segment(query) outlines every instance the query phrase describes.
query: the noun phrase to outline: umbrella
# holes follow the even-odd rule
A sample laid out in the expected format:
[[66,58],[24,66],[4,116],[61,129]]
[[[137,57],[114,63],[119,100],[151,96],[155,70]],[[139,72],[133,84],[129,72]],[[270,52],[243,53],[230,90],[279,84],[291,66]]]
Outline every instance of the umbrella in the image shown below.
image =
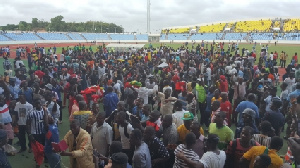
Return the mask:
[[163,63],[157,66],[157,67],[161,68],[170,66],[166,63],[164,61]]

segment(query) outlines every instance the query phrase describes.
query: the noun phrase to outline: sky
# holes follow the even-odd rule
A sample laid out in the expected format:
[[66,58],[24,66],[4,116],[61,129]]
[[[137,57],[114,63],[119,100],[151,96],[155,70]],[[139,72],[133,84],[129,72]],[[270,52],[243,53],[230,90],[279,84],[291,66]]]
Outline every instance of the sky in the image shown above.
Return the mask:
[[[147,30],[147,0],[51,0],[47,1],[41,0],[0,0],[0,25],[13,24],[17,24],[21,21],[31,22],[32,17],[47,21],[56,16],[61,15],[64,17],[63,21],[70,22],[101,21],[114,23],[123,27],[125,32],[136,32],[145,33]],[[300,18],[300,13],[297,9],[300,5],[300,0],[151,0],[150,15],[151,15],[150,26],[151,33],[159,33],[162,28],[169,27],[193,25],[207,23],[214,23],[230,21],[276,18]]]

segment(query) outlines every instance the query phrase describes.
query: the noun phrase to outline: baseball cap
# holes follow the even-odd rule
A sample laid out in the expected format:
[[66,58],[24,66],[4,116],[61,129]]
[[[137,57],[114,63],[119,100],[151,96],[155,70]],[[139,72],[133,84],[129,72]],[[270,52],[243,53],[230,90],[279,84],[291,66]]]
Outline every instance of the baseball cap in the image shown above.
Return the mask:
[[184,115],[182,119],[183,120],[193,120],[194,118],[194,117],[193,113],[189,112],[185,112],[187,113],[184,113]]

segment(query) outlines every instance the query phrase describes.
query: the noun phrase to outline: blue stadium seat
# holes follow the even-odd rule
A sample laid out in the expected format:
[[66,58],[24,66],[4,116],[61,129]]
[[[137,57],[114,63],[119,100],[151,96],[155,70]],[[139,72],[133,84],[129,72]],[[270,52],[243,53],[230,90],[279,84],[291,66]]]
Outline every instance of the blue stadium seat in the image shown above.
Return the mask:
[[82,33],[83,36],[88,40],[109,40],[108,35],[103,33],[102,34],[100,33]]
[[132,34],[110,34],[111,39],[114,40],[134,40],[134,35]]
[[[201,34],[195,34],[191,36],[190,40],[216,40],[217,38],[217,33],[203,33]],[[219,37],[219,34],[218,35]]]
[[41,40],[40,38],[33,33],[7,33],[4,35],[6,35],[14,40],[19,41],[26,41],[37,40]]
[[9,41],[11,40],[6,37],[0,34],[0,41]]
[[39,36],[46,40],[69,40],[69,38],[63,33],[37,33]]
[[245,33],[226,33],[225,36],[224,40],[242,40],[248,35]]
[[139,40],[148,40],[148,35],[146,34],[136,34],[136,39]]
[[79,33],[68,33],[66,34],[72,38],[72,40],[85,40],[82,36],[81,37]]
[[189,34],[168,34],[168,40],[187,40],[187,39],[189,36]]

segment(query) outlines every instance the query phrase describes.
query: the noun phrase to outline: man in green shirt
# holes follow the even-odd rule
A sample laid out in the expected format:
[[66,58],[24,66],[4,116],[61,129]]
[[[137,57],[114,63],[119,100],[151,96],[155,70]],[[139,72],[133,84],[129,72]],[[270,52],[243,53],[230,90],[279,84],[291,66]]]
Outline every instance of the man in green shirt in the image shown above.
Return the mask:
[[214,134],[218,135],[218,136],[220,140],[218,146],[220,150],[224,150],[227,148],[227,144],[232,140],[234,139],[234,135],[232,130],[227,126],[224,125],[224,120],[226,116],[225,112],[219,111],[221,112],[217,112],[216,115],[214,122],[215,123],[211,123],[208,130],[209,134]]

